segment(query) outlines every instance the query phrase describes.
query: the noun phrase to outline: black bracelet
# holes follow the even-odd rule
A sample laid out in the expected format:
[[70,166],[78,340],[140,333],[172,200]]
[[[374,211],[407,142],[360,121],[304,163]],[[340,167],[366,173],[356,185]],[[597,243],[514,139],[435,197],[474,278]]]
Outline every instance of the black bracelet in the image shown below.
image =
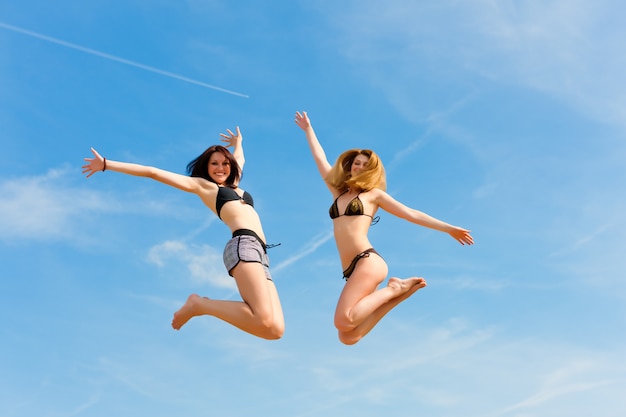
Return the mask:
[[106,158],[103,158],[103,161],[104,163],[102,172],[106,171]]

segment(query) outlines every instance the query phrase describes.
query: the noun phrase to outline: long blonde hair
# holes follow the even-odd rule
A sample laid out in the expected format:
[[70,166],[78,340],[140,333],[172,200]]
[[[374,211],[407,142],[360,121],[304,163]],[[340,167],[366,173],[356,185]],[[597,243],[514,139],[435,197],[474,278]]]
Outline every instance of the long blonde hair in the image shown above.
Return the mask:
[[[376,187],[386,192],[386,177],[384,168],[382,162],[376,153],[371,150],[365,149],[352,149],[344,152],[339,156],[325,179],[327,183],[341,192],[346,191],[349,187],[356,188],[363,191],[368,191]],[[367,157],[368,161],[363,169],[354,177],[351,176],[351,167],[353,162],[358,155],[363,155]]]

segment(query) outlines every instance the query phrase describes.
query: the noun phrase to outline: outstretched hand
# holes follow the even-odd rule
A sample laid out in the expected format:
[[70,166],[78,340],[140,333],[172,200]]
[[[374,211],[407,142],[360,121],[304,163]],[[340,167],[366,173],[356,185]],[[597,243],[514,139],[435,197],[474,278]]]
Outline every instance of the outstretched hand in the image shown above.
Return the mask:
[[454,227],[449,233],[453,238],[463,245],[471,245],[474,243],[473,238],[470,234],[470,231],[459,227]]
[[301,129],[306,131],[307,129],[311,128],[311,123],[309,119],[306,110],[301,113],[297,111],[295,115],[295,119],[294,120],[295,122]]
[[82,166],[83,170],[82,173],[87,174],[87,178],[88,178],[95,173],[100,171],[104,171],[106,167],[105,157],[104,159],[94,148],[91,148],[91,151],[95,157],[91,158],[83,158],[88,163]]
[[241,134],[239,126],[237,126],[236,129],[236,133],[234,133],[229,129],[227,129],[228,134],[220,133],[221,138],[222,136],[222,141],[227,143],[226,147],[236,147],[236,145],[241,143],[242,139],[242,134]]

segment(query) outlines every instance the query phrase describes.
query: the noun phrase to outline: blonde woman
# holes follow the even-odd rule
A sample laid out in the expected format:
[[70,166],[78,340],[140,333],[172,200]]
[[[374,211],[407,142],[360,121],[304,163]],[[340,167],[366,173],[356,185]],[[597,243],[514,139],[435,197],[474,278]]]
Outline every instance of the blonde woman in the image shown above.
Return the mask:
[[[87,164],[83,166],[83,173],[89,177],[97,172],[114,171],[130,175],[150,178],[183,191],[196,194],[209,209],[215,213],[232,232],[232,238],[226,245],[223,256],[227,271],[235,279],[242,301],[216,300],[192,294],[173,317],[172,327],[178,330],[193,317],[204,315],[214,316],[246,332],[264,339],[279,339],[284,333],[284,318],[277,290],[270,275],[266,241],[259,216],[255,210],[252,197],[238,186],[245,161],[240,130],[238,126],[235,133],[227,129],[228,134],[220,134],[227,146],[213,145],[187,165],[187,176],[144,165],[115,161],[104,158],[92,148],[93,158],[84,158]],[[226,148],[233,147],[233,154]]]
[[387,193],[384,167],[378,156],[371,150],[354,149],[346,151],[339,156],[335,164],[331,166],[316,135],[306,112],[295,112],[295,122],[305,133],[310,150],[319,171],[334,200],[328,212],[333,222],[334,235],[346,282],[337,304],[334,320],[340,341],[349,345],[357,343],[392,309],[427,284],[421,276],[402,279],[390,277],[387,286],[378,288],[388,275],[388,267],[384,259],[374,249],[368,238],[369,227],[375,219],[376,211],[380,208],[393,215],[419,225],[447,233],[463,245],[472,245],[473,241],[470,231],[441,221],[401,203]]

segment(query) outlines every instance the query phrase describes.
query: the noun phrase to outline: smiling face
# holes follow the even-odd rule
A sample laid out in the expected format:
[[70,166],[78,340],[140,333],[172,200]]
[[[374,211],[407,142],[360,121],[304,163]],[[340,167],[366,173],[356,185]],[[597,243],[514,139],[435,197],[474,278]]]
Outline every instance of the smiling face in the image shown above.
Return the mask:
[[351,171],[351,176],[356,176],[360,171],[364,169],[366,165],[370,158],[363,154],[358,154],[355,158],[352,163],[350,173]]
[[221,185],[225,183],[231,172],[231,167],[230,163],[228,159],[225,155],[220,152],[215,152],[210,156],[207,168],[208,168],[208,174],[213,181],[218,184]]

